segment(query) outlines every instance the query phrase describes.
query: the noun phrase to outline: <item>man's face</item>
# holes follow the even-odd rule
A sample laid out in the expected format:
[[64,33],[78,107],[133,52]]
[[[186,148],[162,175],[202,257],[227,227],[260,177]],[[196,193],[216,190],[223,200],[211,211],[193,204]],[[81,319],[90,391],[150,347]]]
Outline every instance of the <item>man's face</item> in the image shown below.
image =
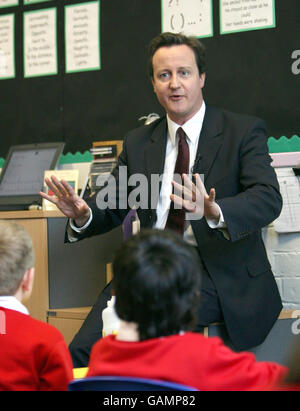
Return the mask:
[[205,76],[204,72],[200,77],[194,54],[192,49],[185,45],[175,45],[170,47],[161,47],[155,52],[152,59],[153,69],[153,77],[152,82],[157,98],[168,114],[171,119],[178,124],[183,124],[192,117],[201,107],[203,100],[202,90],[205,80]]

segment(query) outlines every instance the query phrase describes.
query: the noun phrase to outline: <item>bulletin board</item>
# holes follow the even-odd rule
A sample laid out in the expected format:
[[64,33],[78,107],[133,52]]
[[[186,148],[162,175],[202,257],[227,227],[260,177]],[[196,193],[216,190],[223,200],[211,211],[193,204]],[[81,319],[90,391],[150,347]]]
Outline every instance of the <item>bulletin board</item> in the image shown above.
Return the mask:
[[[67,6],[70,17],[74,6],[88,5],[92,1],[80,0],[0,0],[0,18],[13,15],[7,23],[13,25],[14,59],[14,74],[0,80],[0,157],[5,157],[11,145],[60,141],[65,142],[65,153],[83,152],[91,148],[93,141],[122,140],[126,132],[142,123],[139,118],[153,112],[162,116],[163,112],[157,101],[147,74],[146,50],[150,40],[162,30],[162,0],[99,0],[98,30],[88,35],[99,42],[99,54],[94,62],[90,62],[90,69],[76,70],[70,61],[66,61],[66,35],[71,36],[66,25]],[[300,0],[274,0],[275,26],[262,29],[238,31],[224,34],[220,25],[220,1],[212,0],[211,17],[212,31],[202,38],[207,50],[207,74],[204,95],[206,103],[222,107],[234,111],[258,116],[266,120],[270,136],[277,139],[283,136],[291,137],[299,132],[299,102],[300,70],[299,17]],[[28,16],[38,16],[42,19],[41,10],[48,15],[48,21],[55,30],[49,29],[49,35],[55,44],[56,62],[42,75],[29,75],[24,64],[24,36],[28,36]],[[168,0],[175,5],[188,0]],[[1,57],[1,33],[0,29],[0,61]]]

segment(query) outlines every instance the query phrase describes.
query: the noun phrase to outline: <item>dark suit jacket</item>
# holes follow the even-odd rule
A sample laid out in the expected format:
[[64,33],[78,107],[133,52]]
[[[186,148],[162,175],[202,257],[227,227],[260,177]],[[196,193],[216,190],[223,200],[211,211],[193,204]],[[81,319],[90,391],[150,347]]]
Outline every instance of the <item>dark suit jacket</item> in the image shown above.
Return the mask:
[[[230,239],[226,239],[220,230],[209,228],[205,218],[191,223],[203,262],[214,282],[218,293],[228,332],[237,349],[246,349],[262,343],[278,316],[282,308],[280,296],[266,253],[261,234],[261,228],[269,224],[281,213],[282,201],[276,176],[272,167],[267,145],[267,134],[264,122],[258,118],[237,114],[207,106],[199,143],[194,171],[204,175],[204,181],[207,191],[213,186],[216,190],[216,200],[222,210]],[[147,126],[143,126],[128,133],[124,140],[123,151],[119,158],[119,166],[127,166],[127,178],[137,173],[144,175],[148,178],[149,186],[148,205],[147,209],[137,209],[141,227],[152,227],[156,219],[156,209],[150,209],[152,195],[152,203],[156,204],[159,192],[151,192],[150,178],[152,174],[163,174],[167,136],[167,126],[166,119],[162,118]],[[95,195],[89,203],[93,211],[93,221],[82,237],[104,233],[121,224],[128,210],[110,209],[99,211]],[[118,167],[112,172],[118,182]],[[128,194],[134,187],[127,186]]]

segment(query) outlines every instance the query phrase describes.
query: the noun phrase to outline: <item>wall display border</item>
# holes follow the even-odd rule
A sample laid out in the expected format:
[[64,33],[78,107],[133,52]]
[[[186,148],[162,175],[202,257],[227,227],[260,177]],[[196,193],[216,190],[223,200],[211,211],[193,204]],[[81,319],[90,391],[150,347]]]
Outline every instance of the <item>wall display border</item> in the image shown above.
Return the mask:
[[[285,137],[287,136],[282,136],[279,140],[269,136],[268,142],[269,152],[271,153],[292,152],[296,152],[300,151],[300,136],[294,135],[290,138]],[[84,151],[86,152],[66,153],[65,155],[61,155],[59,162],[59,164],[67,164],[78,163],[91,162],[93,158],[92,154],[88,151]],[[4,158],[0,158],[0,167],[2,167],[4,163]]]

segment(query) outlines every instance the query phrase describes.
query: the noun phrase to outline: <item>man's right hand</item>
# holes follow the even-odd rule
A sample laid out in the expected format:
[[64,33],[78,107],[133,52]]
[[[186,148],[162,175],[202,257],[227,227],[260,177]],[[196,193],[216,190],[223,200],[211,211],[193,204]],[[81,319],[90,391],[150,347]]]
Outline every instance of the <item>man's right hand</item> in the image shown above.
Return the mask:
[[64,180],[58,180],[55,176],[51,176],[51,180],[47,178],[45,180],[46,184],[55,195],[49,195],[43,192],[40,192],[40,195],[45,199],[56,205],[61,212],[66,216],[74,220],[77,227],[83,227],[88,220],[90,216],[90,210],[86,202],[82,198],[78,196],[70,185]]

